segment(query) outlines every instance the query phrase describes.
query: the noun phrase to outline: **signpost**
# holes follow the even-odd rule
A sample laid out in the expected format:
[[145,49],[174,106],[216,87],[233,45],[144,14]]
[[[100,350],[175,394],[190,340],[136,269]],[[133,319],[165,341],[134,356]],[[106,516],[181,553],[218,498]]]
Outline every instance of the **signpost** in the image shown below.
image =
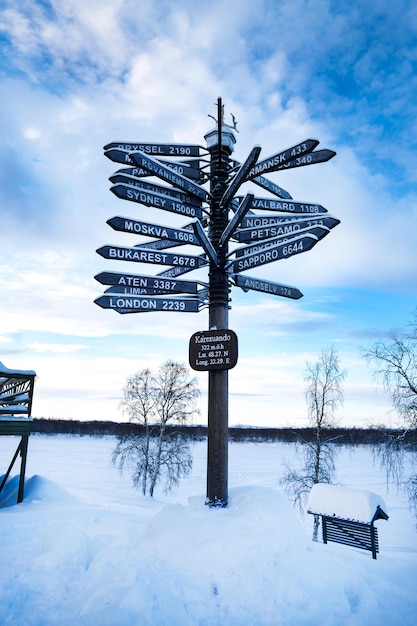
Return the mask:
[[117,172],[108,179],[115,185],[119,183],[136,187],[145,192],[152,192],[173,198],[185,204],[201,207],[202,201],[190,195],[163,185],[159,185],[145,181],[140,178],[136,178],[134,174],[128,174],[127,171],[136,171],[137,168],[127,168],[126,170],[122,169]]
[[179,173],[173,171],[172,167],[166,166],[157,160],[140,152],[133,152],[130,156],[138,166],[161,179],[204,201],[208,200],[208,193],[204,188],[191,181],[186,177]]
[[126,313],[147,311],[188,312],[198,312],[199,308],[199,299],[160,298],[154,298],[138,296],[134,296],[119,294],[113,295],[103,295],[93,301],[103,308],[108,308],[120,313]]
[[276,295],[293,299],[300,299],[303,295],[297,288],[274,282],[253,278],[255,277],[237,274],[232,276],[236,286],[240,287],[244,291],[254,290],[272,295]]
[[284,242],[279,242],[265,250],[254,252],[242,258],[229,262],[228,266],[234,274],[236,273],[257,267],[283,259],[308,251],[317,243],[318,239],[315,235],[307,234],[303,236],[294,237]]
[[143,190],[135,186],[118,183],[110,189],[117,197],[139,203],[146,206],[150,206],[189,217],[203,217],[202,209],[198,207],[184,204],[180,201],[173,198],[152,192]]
[[331,230],[321,225],[317,225],[312,227],[311,226],[299,229],[291,233],[284,233],[276,235],[268,239],[263,239],[257,242],[247,245],[243,248],[239,248],[233,251],[236,258],[245,257],[259,251],[269,249],[278,244],[290,241],[303,234],[309,234],[314,236],[319,240],[328,234]]
[[299,229],[310,226],[321,225],[331,229],[338,225],[340,221],[332,216],[328,215],[294,215],[290,217],[283,217],[274,215],[262,217],[252,215],[242,220],[241,225],[243,227],[235,232],[235,238],[240,242],[251,241],[268,238],[284,234],[296,232]]
[[182,255],[178,254],[159,252],[149,249],[130,248],[119,246],[111,246],[107,245],[96,250],[96,252],[105,258],[110,259],[154,264],[178,266],[187,268],[193,270],[208,264],[208,261],[199,256]]
[[120,142],[115,142],[105,145],[103,149],[107,152],[112,149],[122,150],[128,153],[140,151],[153,156],[186,157],[195,157],[207,152],[205,149],[198,145],[180,144],[142,143]]
[[327,213],[327,209],[319,204],[305,203],[294,201],[283,202],[282,200],[277,200],[274,198],[261,198],[253,197],[250,208],[254,209],[274,211],[288,213],[306,213],[310,214]]
[[194,245],[201,245],[198,239],[192,231],[183,229],[175,229],[154,224],[117,216],[106,221],[114,230],[152,237],[158,237],[165,240],[170,240],[181,245],[189,244]]
[[[208,330],[194,333],[190,339],[189,352],[190,365],[195,371],[208,371],[208,409],[207,504],[213,507],[226,505],[228,498],[228,371],[237,364],[237,336],[229,327],[230,290],[234,288],[298,300],[303,295],[298,288],[253,277],[242,272],[309,251],[340,222],[321,205],[292,199],[290,193],[263,175],[327,161],[335,156],[335,152],[326,149],[316,150],[319,141],[311,138],[259,161],[261,147],[255,146],[242,164],[231,158],[236,140],[233,126],[225,124],[222,101],[218,98],[216,127],[205,136],[207,148],[192,144],[113,142],[104,147],[104,153],[110,160],[127,165],[110,176],[115,197],[148,207],[152,215],[157,209],[189,218],[190,222],[180,228],[115,215],[106,222],[115,230],[136,237],[153,237],[152,241],[136,243],[133,247],[106,245],[96,250],[105,259],[169,266],[152,276],[132,273],[103,272],[95,276],[96,280],[109,287],[94,302],[104,309],[111,309],[121,314],[150,312],[195,313],[208,306]],[[236,197],[240,186],[253,183],[270,193],[268,197],[257,198],[251,193]],[[208,283],[179,279],[181,275],[204,268],[208,269]],[[199,246],[202,253],[195,255],[164,251],[182,245]],[[236,241],[245,245],[229,252],[229,246]],[[206,181],[210,183],[209,191],[203,187]]]
[[120,290],[124,288],[137,289],[153,289],[156,291],[197,294],[197,289],[198,283],[194,281],[186,281],[182,280],[166,279],[157,276],[153,276],[130,274],[124,274],[112,272],[103,272],[95,276],[96,280],[105,285],[111,285]]

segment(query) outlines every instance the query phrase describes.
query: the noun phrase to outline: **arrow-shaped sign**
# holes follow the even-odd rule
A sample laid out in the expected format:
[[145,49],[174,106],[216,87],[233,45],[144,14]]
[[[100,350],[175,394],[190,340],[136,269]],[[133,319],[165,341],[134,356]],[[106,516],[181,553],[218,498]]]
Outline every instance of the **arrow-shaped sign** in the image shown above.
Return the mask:
[[252,194],[247,194],[243,200],[234,214],[232,218],[223,232],[221,236],[219,241],[219,245],[222,246],[228,241],[243,218],[249,210],[254,197]]
[[181,189],[187,193],[189,193],[205,201],[208,199],[208,192],[202,187],[194,183],[184,176],[161,164],[158,160],[138,152],[134,152],[129,155],[139,167],[148,171],[152,174]]
[[201,245],[199,240],[192,231],[181,229],[174,229],[159,225],[117,216],[113,217],[106,221],[114,230],[152,237],[158,237],[165,240],[171,240],[174,244],[186,245],[184,244]]
[[276,171],[295,168],[309,165],[317,163],[327,162],[336,155],[336,152],[326,149],[324,149],[309,153],[287,162],[276,168]]
[[303,298],[303,294],[297,288],[290,286],[278,283],[255,278],[251,276],[241,275],[237,274],[232,277],[236,286],[240,287],[245,292],[253,290],[273,295],[295,299]]
[[258,158],[261,151],[261,146],[255,146],[244,163],[240,167],[234,178],[228,186],[220,202],[220,207],[226,207],[232,199],[235,194],[240,186],[246,179],[249,171],[256,162]]
[[319,240],[325,237],[330,231],[327,227],[319,225],[316,226],[303,228],[291,233],[283,233],[268,239],[260,240],[262,241],[236,249],[230,254],[234,254],[237,258],[250,256],[251,254],[274,247],[278,243],[291,240],[296,236],[304,234],[312,234]]
[[[287,218],[282,220],[272,217],[261,222],[264,225],[255,227],[237,230],[234,237],[241,243],[252,242],[265,239],[269,239],[277,236],[294,235],[303,228],[312,227],[319,225],[332,229],[341,222],[337,219],[327,215],[325,216],[312,216],[311,218],[295,219]],[[251,219],[251,224],[255,221]]]
[[194,256],[174,254],[162,252],[157,252],[153,250],[144,248],[133,248],[118,246],[113,246],[107,245],[96,250],[96,252],[105,258],[109,259],[138,262],[139,263],[147,263],[164,265],[179,266],[182,268],[187,268],[187,272],[193,270],[208,264],[208,261],[200,256]]
[[218,259],[216,251],[207,237],[201,224],[198,219],[192,223],[193,230],[196,237],[199,241],[201,245],[213,264],[218,267]]
[[251,179],[257,176],[280,169],[283,164],[296,158],[313,151],[319,143],[319,141],[314,139],[308,139],[283,151],[270,156],[266,159],[257,163],[251,169],[248,174],[247,178]]
[[276,184],[263,176],[257,176],[253,178],[252,177],[251,181],[261,187],[265,189],[275,195],[281,198],[286,199],[293,199],[289,192],[280,187]]
[[182,192],[171,187],[167,187],[163,185],[159,185],[145,181],[140,178],[136,178],[133,172],[140,170],[140,168],[125,168],[118,171],[108,178],[114,184],[120,183],[130,185],[138,188],[145,192],[152,192],[173,198],[187,205],[201,207],[203,201]]
[[[273,198],[262,198],[254,197],[250,207],[252,209],[267,210],[288,213],[306,213],[310,214],[327,213],[327,209],[318,204],[304,203],[292,200],[290,201],[284,201]],[[238,200],[242,201],[242,196],[238,196]]]
[[113,149],[123,150],[127,152],[133,152],[142,151],[153,156],[190,157],[200,156],[202,149],[206,154],[207,150],[198,145],[182,144],[143,143],[133,142],[113,142],[104,146],[103,150],[107,151]]
[[285,242],[278,243],[274,246],[262,251],[254,253],[246,257],[240,258],[230,262],[227,267],[229,267],[232,273],[236,273],[286,258],[310,250],[318,241],[317,237],[311,234],[307,234],[302,236],[293,238]]
[[202,208],[187,205],[176,199],[149,191],[143,190],[134,186],[120,183],[111,187],[110,190],[119,198],[139,203],[148,206],[150,206],[189,217],[203,217]]
[[154,298],[138,296],[120,295],[114,295],[103,295],[93,301],[102,308],[107,308],[112,309],[119,313],[147,312],[154,311],[181,312],[199,312],[199,299],[161,298]]
[[[189,161],[166,161],[158,158],[158,162],[169,169],[189,179],[192,179],[196,181],[200,181],[202,177],[201,172],[198,167],[192,166]],[[137,165],[131,157],[129,152],[116,149],[110,149],[104,153],[105,156],[114,162],[124,164]],[[136,167],[136,176],[139,177],[151,176],[152,174],[145,169]]]
[[143,275],[108,272],[103,272],[93,277],[100,283],[106,285],[111,285],[120,290],[124,288],[135,289],[151,289],[168,292],[197,294],[197,289],[198,283],[194,281],[178,280],[165,278],[158,276],[151,276]]

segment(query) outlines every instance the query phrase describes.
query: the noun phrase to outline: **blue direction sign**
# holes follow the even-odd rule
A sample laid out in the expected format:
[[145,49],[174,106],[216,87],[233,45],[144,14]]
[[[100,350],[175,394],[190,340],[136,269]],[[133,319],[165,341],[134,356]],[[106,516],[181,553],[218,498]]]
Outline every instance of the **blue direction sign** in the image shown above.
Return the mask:
[[319,225],[316,226],[303,228],[291,233],[283,233],[269,239],[265,239],[253,244],[247,246],[243,248],[238,248],[231,253],[235,254],[236,258],[245,257],[259,251],[268,249],[275,246],[275,244],[290,240],[296,236],[308,233],[315,236],[319,240],[325,237],[330,231],[327,227]]
[[202,209],[198,207],[187,205],[176,199],[149,191],[146,191],[131,185],[127,185],[119,183],[109,189],[119,198],[139,203],[148,206],[152,206],[167,211],[190,217],[203,217]]
[[229,222],[225,229],[221,235],[219,242],[222,247],[230,238],[234,233],[243,218],[249,210],[252,201],[254,196],[251,194],[247,194],[244,199],[240,204],[235,212],[234,216]]
[[164,250],[173,248],[178,247],[184,245],[183,243],[169,239],[159,239],[150,241],[141,244],[137,244],[134,246],[135,248],[144,249],[143,248],[155,250]]
[[[190,268],[185,266],[181,267],[182,266],[175,266],[163,271],[162,271],[157,274],[157,276],[171,278],[175,278],[180,275],[182,275],[189,272],[195,268]],[[208,262],[204,256],[199,257],[207,263],[209,263]]]
[[221,197],[220,205],[224,207],[228,205],[233,198],[238,189],[245,180],[249,171],[256,162],[258,158],[261,151],[261,146],[255,146],[252,150],[245,162],[241,165],[238,171],[233,179],[228,186],[222,198]]
[[251,169],[248,174],[247,178],[250,179],[269,172],[277,171],[285,163],[303,155],[310,153],[316,148],[320,141],[313,139],[308,139],[304,141],[276,154],[272,155],[266,159],[257,163]]
[[156,176],[178,188],[205,201],[208,199],[209,194],[204,188],[190,180],[186,177],[172,170],[171,168],[164,165],[159,161],[140,152],[133,152],[130,156],[136,165],[143,169],[147,170],[150,174]]
[[[193,163],[192,165],[190,161],[167,161],[158,159],[158,162],[169,169],[183,176],[197,181],[201,181],[202,175],[200,169]],[[135,175],[138,177],[144,177],[153,175],[148,170],[137,167],[137,163],[132,159],[129,152],[116,149],[110,149],[104,153],[106,157],[115,162],[123,164],[129,164],[135,167],[137,171]]]
[[[108,272],[103,272],[95,276],[96,280],[105,285],[111,285],[120,290],[125,289],[152,289],[165,292],[197,294],[197,289],[198,283],[194,281],[178,280],[154,276]],[[139,291],[134,293],[139,295]]]
[[262,251],[256,252],[248,256],[231,261],[228,265],[232,273],[237,273],[249,269],[260,266],[305,252],[311,249],[318,241],[316,236],[309,234],[292,238],[287,241],[278,243],[274,246]]
[[[313,227],[318,225],[331,229],[341,222],[337,219],[329,216],[321,217],[313,216],[310,218],[305,218],[296,220],[288,218],[282,221],[278,218],[271,217],[269,221],[261,222],[262,226],[255,227],[238,230],[235,234],[235,238],[241,243],[248,243],[280,236],[292,235],[296,234],[302,229]],[[250,223],[252,223],[256,220],[251,220]]]
[[283,164],[276,168],[276,171],[280,171],[286,169],[290,169],[309,165],[317,163],[327,162],[336,155],[336,152],[327,149],[323,149],[300,156]]
[[182,268],[187,268],[187,272],[193,270],[208,264],[207,260],[200,256],[196,256],[182,255],[156,251],[144,248],[136,248],[106,245],[96,250],[96,252],[105,258],[110,259],[163,265],[178,266]]
[[248,229],[253,229],[286,224],[301,221],[307,221],[308,223],[313,225],[317,223],[323,224],[328,227],[332,228],[340,223],[340,220],[328,214],[302,214],[304,213],[282,214],[277,213],[269,215],[262,215],[251,213],[242,219],[241,224],[242,231]]
[[120,183],[134,186],[146,192],[153,192],[174,198],[187,205],[201,207],[202,201],[190,195],[163,185],[159,185],[145,181],[140,178],[136,178],[134,172],[139,170],[141,168],[125,168],[118,171],[108,178],[114,184]]
[[275,295],[292,299],[300,299],[303,295],[300,290],[294,287],[278,283],[255,278],[251,276],[237,274],[232,277],[236,285],[246,292],[250,290],[253,290],[272,295]]
[[190,157],[201,156],[202,152],[206,154],[207,150],[198,145],[182,144],[143,143],[127,142],[113,142],[103,146],[105,151],[116,149],[131,152],[143,151],[145,153],[156,157],[160,156],[183,157]]
[[[273,198],[262,198],[254,197],[251,204],[250,208],[253,209],[267,210],[288,213],[307,213],[312,214],[323,213],[327,213],[327,209],[318,204],[305,203],[294,201],[295,200],[287,201],[277,200]],[[237,199],[242,200],[241,196]]]
[[161,239],[170,240],[181,245],[189,244],[194,245],[200,245],[200,241],[192,231],[183,229],[176,229],[154,224],[117,216],[116,216],[106,221],[114,230],[152,237],[158,237]]
[[257,176],[252,178],[252,182],[265,189],[275,195],[281,198],[286,199],[293,199],[289,192],[280,187],[276,184],[263,176]]
[[146,288],[126,287],[112,286],[104,290],[105,294],[131,295],[138,296],[136,295],[145,296],[165,295],[172,293],[165,290],[161,290],[152,288]]
[[114,295],[103,295],[93,301],[102,308],[112,309],[119,313],[149,312],[154,311],[181,312],[199,312],[199,301],[195,299],[163,298],[138,296],[120,295],[116,294]]

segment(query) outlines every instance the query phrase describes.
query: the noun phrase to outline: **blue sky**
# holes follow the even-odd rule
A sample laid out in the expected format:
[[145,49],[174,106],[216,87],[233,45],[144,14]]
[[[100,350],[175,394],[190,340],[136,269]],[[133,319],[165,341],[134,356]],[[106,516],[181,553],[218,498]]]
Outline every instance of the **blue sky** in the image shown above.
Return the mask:
[[[397,422],[385,393],[377,388],[359,350],[407,325],[416,306],[417,180],[416,135],[417,105],[417,8],[411,0],[386,1],[272,0],[175,0],[96,0],[22,1],[3,0],[0,6],[0,136],[0,286],[0,359],[7,367],[37,371],[33,416],[122,420],[119,408],[125,378],[143,367],[157,367],[168,358],[187,362],[189,336],[208,325],[207,309],[197,314],[152,313],[122,316],[93,304],[103,291],[93,275],[106,270],[152,274],[165,268],[113,262],[100,257],[94,250],[108,243],[130,246],[147,239],[113,231],[105,222],[116,214],[179,228],[185,223],[179,216],[120,200],[109,191],[109,178],[119,167],[103,156],[103,145],[115,141],[205,144],[204,135],[212,128],[218,96],[224,100],[226,117],[232,113],[238,121],[234,158],[243,162],[254,145],[262,146],[261,159],[310,137],[320,140],[319,148],[335,149],[337,156],[327,163],[267,175],[297,200],[321,204],[342,223],[309,252],[248,272],[254,276],[296,286],[305,296],[297,301],[235,289],[228,324],[239,336],[239,362],[229,375],[231,424],[276,425],[306,425],[304,369],[306,361],[314,361],[323,348],[335,344],[343,368],[348,369],[341,423],[347,426]],[[200,422],[206,423],[207,373],[197,373],[202,393]],[[246,182],[241,190],[264,197],[269,194]],[[186,277],[206,279],[202,269]]]

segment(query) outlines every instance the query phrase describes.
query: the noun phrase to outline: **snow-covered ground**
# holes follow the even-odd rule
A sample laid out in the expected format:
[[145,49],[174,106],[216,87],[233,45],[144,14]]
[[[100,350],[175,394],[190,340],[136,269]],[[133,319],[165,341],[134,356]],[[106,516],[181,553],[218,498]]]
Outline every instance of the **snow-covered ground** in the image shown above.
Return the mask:
[[[368,552],[331,543],[327,545],[311,542],[312,516],[298,517],[279,486],[283,458],[291,459],[295,448],[289,444],[230,444],[229,473],[230,503],[227,508],[212,510],[205,506],[206,444],[201,441],[194,446],[194,469],[174,494],[165,497],[160,489],[154,499],[142,496],[132,488],[129,475],[121,476],[111,464],[111,453],[116,441],[112,438],[30,436],[25,501],[15,506],[17,478],[11,479],[0,497],[0,625],[5,626],[281,626],[401,626],[416,625],[417,535],[414,522],[404,498],[393,488],[387,491],[384,474],[374,463],[369,447],[342,449],[337,462],[339,483],[347,487],[367,489],[380,495],[386,503],[389,521],[377,521],[380,549],[377,561]],[[0,437],[0,471],[5,471],[18,442],[17,438]]]

